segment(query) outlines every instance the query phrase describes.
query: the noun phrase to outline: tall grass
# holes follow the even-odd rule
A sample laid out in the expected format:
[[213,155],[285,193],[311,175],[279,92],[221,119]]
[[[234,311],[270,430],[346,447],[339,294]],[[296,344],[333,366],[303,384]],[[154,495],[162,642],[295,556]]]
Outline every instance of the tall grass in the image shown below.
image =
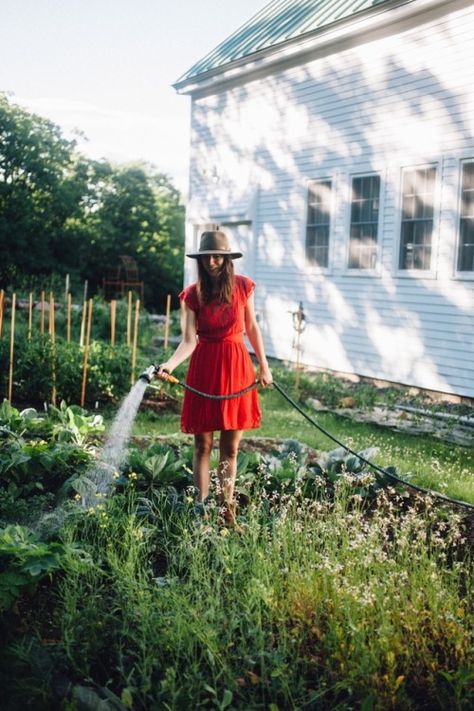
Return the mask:
[[220,527],[217,510],[211,507],[209,522],[195,517],[190,500],[176,508],[165,494],[146,504],[147,518],[139,516],[119,498],[68,528],[68,540],[88,540],[91,564],[73,562],[60,587],[62,637],[67,660],[74,674],[108,685],[133,709],[229,708],[242,709],[418,709],[471,708],[474,701],[474,625],[472,576],[461,517],[452,513],[439,514],[430,501],[411,507],[394,493],[384,493],[369,511],[351,494],[350,483],[342,481],[333,500],[303,501],[297,497],[266,495],[264,489],[248,504],[240,533]]

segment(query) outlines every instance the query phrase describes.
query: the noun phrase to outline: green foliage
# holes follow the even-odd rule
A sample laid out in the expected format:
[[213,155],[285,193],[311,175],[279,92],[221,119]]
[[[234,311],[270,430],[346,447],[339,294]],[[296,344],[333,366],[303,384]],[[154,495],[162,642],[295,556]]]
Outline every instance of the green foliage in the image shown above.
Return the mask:
[[0,518],[4,520],[22,520],[37,519],[42,511],[52,508],[58,495],[63,496],[70,492],[70,487],[64,487],[70,479],[85,470],[91,459],[89,445],[103,430],[102,418],[97,415],[88,415],[79,407],[68,407],[63,401],[59,408],[49,407],[48,416],[40,416],[32,407],[20,412],[5,400],[0,407]]
[[[51,401],[53,374],[55,378],[57,398],[72,402],[79,402],[81,394],[84,356],[84,351],[76,341],[68,343],[59,337],[54,348],[49,337],[37,338],[29,340],[25,337],[16,339],[15,348],[14,383],[14,396],[16,401],[34,404],[38,404]],[[108,344],[100,341],[94,341],[90,344],[86,396],[87,402],[118,400],[130,389],[131,349],[125,345],[118,345],[113,348]],[[9,345],[7,340],[1,340],[0,345],[0,390],[7,392],[9,368]]]
[[133,481],[136,488],[146,496],[152,495],[157,489],[171,485],[179,490],[192,484],[192,478],[189,459],[186,455],[182,456],[172,448],[163,444],[157,443],[145,449],[131,448],[129,453],[127,465],[124,475]]
[[42,542],[34,533],[19,525],[12,525],[0,530],[0,610],[8,610],[20,596],[26,592],[32,594],[40,580],[61,568],[67,558],[71,553],[84,555],[82,550],[74,546],[67,546],[58,542]]
[[148,304],[163,311],[166,293],[176,294],[182,283],[184,231],[184,211],[179,194],[168,177],[147,164],[114,166],[105,161],[93,161],[77,153],[75,142],[64,139],[58,126],[37,115],[29,113],[0,94],[0,250],[10,258],[0,266],[0,282],[2,286],[24,286],[33,279],[44,288],[50,281],[51,273],[70,274],[72,285],[78,285],[81,280],[88,279],[91,293],[96,293],[111,266],[118,265],[120,255],[129,255],[137,261],[141,278],[145,283],[145,298]]
[[[450,514],[448,524],[431,509],[422,517],[415,509],[405,510],[395,496],[391,506],[382,497],[367,518],[349,490],[341,486],[332,501],[303,501],[287,495],[271,496],[262,491],[247,504],[244,529],[235,533],[222,528],[211,509],[209,521],[195,516],[192,504],[175,506],[175,493],[164,490],[140,517],[135,514],[136,496],[115,498],[106,508],[90,514],[85,522],[68,522],[68,539],[82,546],[86,539],[94,565],[86,569],[71,564],[60,584],[61,639],[72,676],[93,679],[97,685],[106,684],[135,709],[185,707],[190,697],[196,707],[258,709],[264,697],[266,708],[416,708],[454,705],[467,710],[472,702],[472,587],[469,561],[463,558],[458,517]],[[458,564],[451,566],[448,559],[460,555]]]
[[[132,446],[115,494],[91,510],[74,509],[62,522],[59,540],[46,541],[15,524],[0,532],[0,604],[6,609],[27,608],[39,639],[47,637],[53,621],[58,643],[46,672],[48,680],[59,667],[69,678],[108,689],[130,707],[181,709],[191,697],[196,707],[248,709],[267,708],[415,708],[419,701],[468,709],[472,701],[472,572],[465,556],[463,522],[457,514],[437,511],[428,504],[411,508],[404,497],[369,472],[361,458],[339,449],[317,455],[294,438],[261,452],[240,452],[238,460],[239,532],[222,527],[214,484],[204,519],[194,505],[190,471],[192,448],[155,443],[144,449]],[[62,486],[52,481],[45,463],[54,466],[55,448],[77,447],[87,453],[88,438],[100,433],[101,421],[65,404],[43,416],[31,409],[21,412],[5,402],[0,408],[0,454],[6,453],[4,481],[14,472],[42,468],[41,477],[26,476],[23,485]],[[18,664],[31,687],[30,698],[47,697],[26,639],[8,647],[1,663]],[[46,620],[35,610],[43,593],[52,608]],[[378,453],[370,447],[359,454],[371,461]],[[71,477],[80,475],[81,464],[75,464]],[[50,707],[58,706],[49,686]],[[35,496],[25,489],[24,501]]]

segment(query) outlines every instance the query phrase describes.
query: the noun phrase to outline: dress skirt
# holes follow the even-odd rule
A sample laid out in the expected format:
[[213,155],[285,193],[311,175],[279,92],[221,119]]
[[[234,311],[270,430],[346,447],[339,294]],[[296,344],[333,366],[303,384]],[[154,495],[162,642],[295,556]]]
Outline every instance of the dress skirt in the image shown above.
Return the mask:
[[[238,392],[255,382],[255,370],[241,334],[233,334],[217,340],[200,339],[198,344],[191,358],[186,380],[189,385],[205,393],[222,395]],[[256,387],[249,392],[236,398],[224,400],[216,400],[205,398],[186,389],[181,416],[181,428],[183,432],[194,434],[226,430],[241,430],[258,428],[262,422]]]

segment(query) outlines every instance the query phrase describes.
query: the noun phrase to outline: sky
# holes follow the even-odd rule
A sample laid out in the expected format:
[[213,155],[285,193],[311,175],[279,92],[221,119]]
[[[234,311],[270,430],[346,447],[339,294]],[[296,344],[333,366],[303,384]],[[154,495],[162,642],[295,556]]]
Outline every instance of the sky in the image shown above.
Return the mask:
[[88,139],[76,136],[80,152],[96,159],[105,158],[114,162],[148,161],[170,177],[185,196],[188,184],[190,101],[188,96],[178,95],[171,85],[196,62],[267,4],[266,0],[85,0],[0,0],[0,91],[10,93],[12,100],[58,124],[69,139],[77,129]]

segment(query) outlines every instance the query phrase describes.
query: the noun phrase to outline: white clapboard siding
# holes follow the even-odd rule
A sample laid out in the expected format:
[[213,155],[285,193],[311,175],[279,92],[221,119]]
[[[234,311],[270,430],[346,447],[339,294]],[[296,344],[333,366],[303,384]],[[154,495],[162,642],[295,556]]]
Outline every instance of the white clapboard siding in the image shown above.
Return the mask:
[[[445,15],[426,22],[420,13],[404,30],[364,44],[363,38],[353,47],[293,66],[192,98],[191,200],[205,219],[245,213],[253,241],[253,277],[257,280],[256,305],[268,354],[284,359],[295,359],[291,313],[302,300],[308,324],[302,338],[302,361],[310,366],[328,368],[466,396],[474,398],[474,273],[456,274],[456,260],[461,160],[474,158],[474,4],[463,8],[447,2]],[[431,271],[412,275],[398,271],[401,169],[422,164],[437,165]],[[351,176],[375,171],[381,175],[381,194],[378,266],[372,274],[347,269]],[[330,268],[321,271],[305,261],[306,200],[310,179],[332,179]],[[253,190],[255,208],[250,218],[245,207]]]

